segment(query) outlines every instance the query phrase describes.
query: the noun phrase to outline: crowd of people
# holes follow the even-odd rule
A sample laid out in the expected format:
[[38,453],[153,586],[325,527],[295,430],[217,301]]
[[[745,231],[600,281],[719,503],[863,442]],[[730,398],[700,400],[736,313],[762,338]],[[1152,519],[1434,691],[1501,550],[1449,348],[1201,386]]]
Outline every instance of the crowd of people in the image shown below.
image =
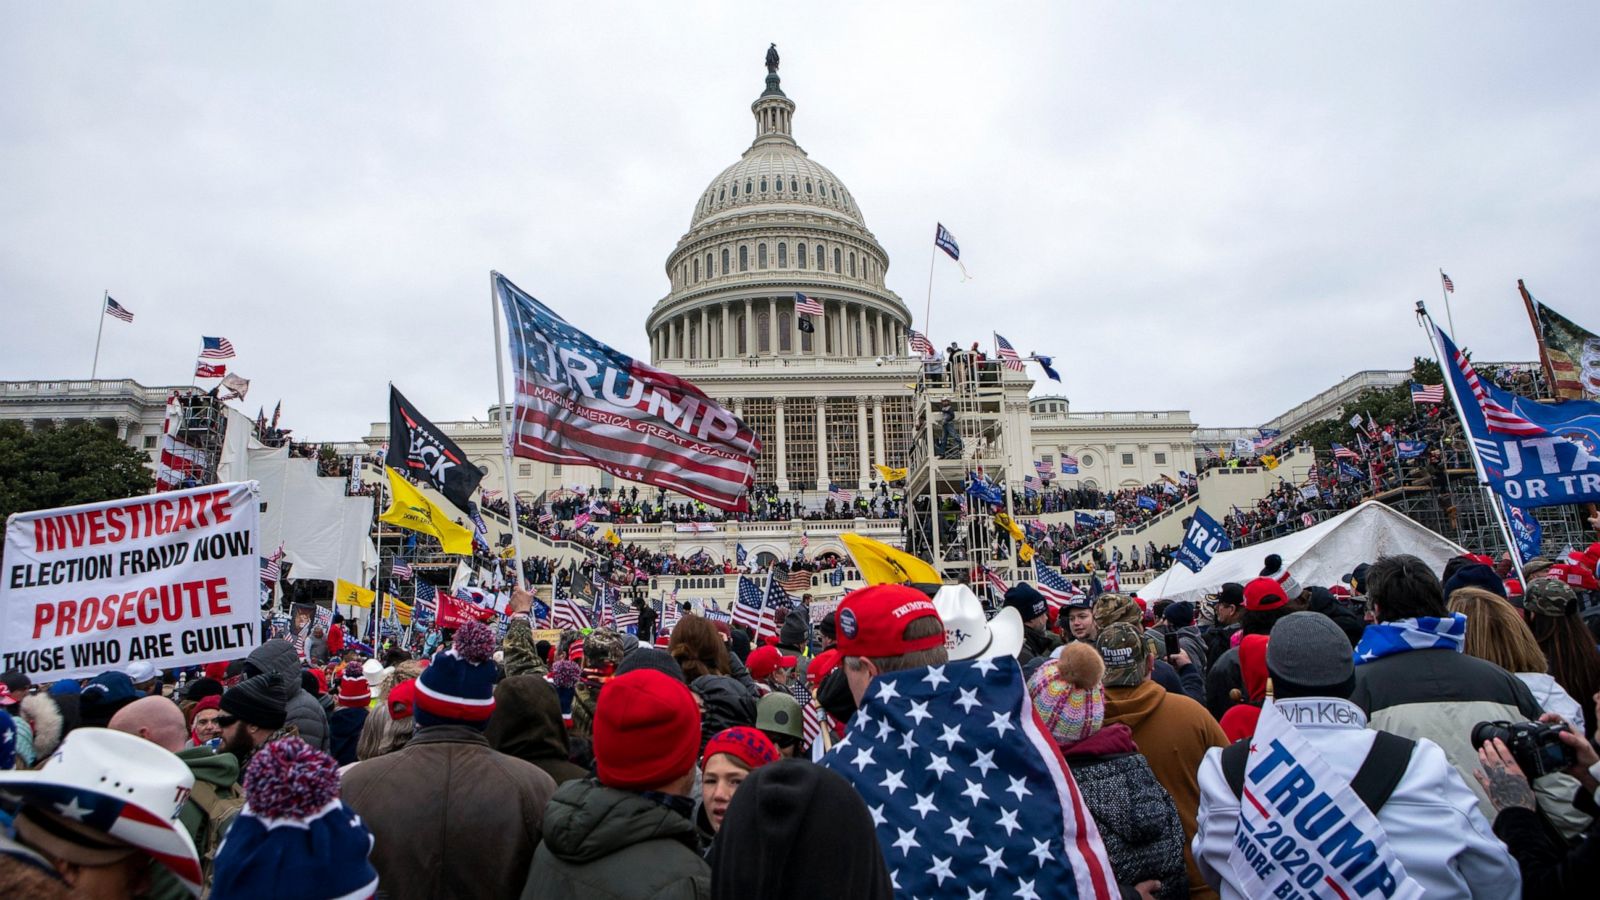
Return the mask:
[[1463,555],[1437,569],[1412,555],[1356,560],[1338,585],[1305,585],[1273,555],[1256,578],[1203,597],[1145,601],[1116,591],[1057,603],[1021,582],[992,610],[963,585],[879,585],[853,591],[828,615],[813,615],[809,595],[779,614],[766,641],[727,620],[687,611],[669,626],[535,633],[531,593],[515,589],[504,636],[470,622],[425,654],[353,645],[336,624],[313,659],[289,640],[269,639],[239,659],[164,671],[146,662],[41,684],[16,671],[0,674],[0,897],[675,897],[962,896],[1000,887],[1023,896],[1250,897],[1282,893],[1284,883],[1247,850],[1266,816],[1301,836],[1262,854],[1306,847],[1340,891],[1417,897],[1588,897],[1600,859],[1600,760],[1594,740],[1600,696],[1600,542],[1560,560],[1533,560],[1519,581],[1503,562]]

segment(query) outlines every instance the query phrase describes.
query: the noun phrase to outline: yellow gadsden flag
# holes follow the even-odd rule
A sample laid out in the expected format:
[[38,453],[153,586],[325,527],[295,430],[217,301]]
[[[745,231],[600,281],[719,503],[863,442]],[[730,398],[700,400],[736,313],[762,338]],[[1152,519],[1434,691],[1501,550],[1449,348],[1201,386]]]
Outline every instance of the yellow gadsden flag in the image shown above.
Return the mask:
[[341,579],[336,580],[333,600],[335,605],[347,605],[362,608],[371,608],[375,602],[376,592]]
[[1005,531],[1016,541],[1021,541],[1025,538],[1022,528],[1007,513],[1001,512],[996,512],[993,517],[995,525]]
[[432,503],[412,485],[391,468],[386,467],[391,492],[392,502],[378,520],[406,529],[434,535],[438,538],[445,552],[460,555],[472,555],[472,530],[452,522],[444,511]]
[[900,481],[905,479],[908,474],[908,468],[895,468],[880,464],[874,464],[874,467],[880,475],[884,482],[889,483]]
[[938,571],[926,562],[915,556],[882,543],[850,532],[845,532],[839,535],[868,585],[889,584],[925,584],[937,586],[943,583]]
[[1276,469],[1280,463],[1279,458],[1273,455],[1264,455],[1259,459],[1268,471]]

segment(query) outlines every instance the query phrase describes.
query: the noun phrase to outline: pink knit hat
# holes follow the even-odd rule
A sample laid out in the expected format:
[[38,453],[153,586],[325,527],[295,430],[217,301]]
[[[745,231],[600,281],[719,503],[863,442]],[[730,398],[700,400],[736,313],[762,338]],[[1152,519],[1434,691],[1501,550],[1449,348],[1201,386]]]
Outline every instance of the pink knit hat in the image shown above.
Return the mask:
[[1099,730],[1103,723],[1105,708],[1102,685],[1105,669],[1100,653],[1091,644],[1077,642],[1066,645],[1058,660],[1041,666],[1028,681],[1028,689],[1039,717],[1058,745],[1065,745],[1087,738]]

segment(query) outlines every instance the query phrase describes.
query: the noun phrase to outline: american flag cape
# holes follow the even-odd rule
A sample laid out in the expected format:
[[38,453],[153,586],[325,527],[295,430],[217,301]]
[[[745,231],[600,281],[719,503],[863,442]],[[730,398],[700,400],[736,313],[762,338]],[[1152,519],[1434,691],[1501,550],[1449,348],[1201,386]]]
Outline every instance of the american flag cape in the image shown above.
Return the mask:
[[761,443],[751,428],[692,384],[613,349],[574,327],[496,272],[492,278],[505,315],[516,392],[513,452],[516,457],[599,468],[618,477],[673,490],[724,510],[746,511]]
[[851,781],[869,808],[897,897],[964,896],[977,884],[991,897],[1110,898],[1120,896],[1104,845],[1076,784],[1056,745],[1040,725],[1016,660],[1007,658],[963,661],[876,676],[844,737],[820,762]]

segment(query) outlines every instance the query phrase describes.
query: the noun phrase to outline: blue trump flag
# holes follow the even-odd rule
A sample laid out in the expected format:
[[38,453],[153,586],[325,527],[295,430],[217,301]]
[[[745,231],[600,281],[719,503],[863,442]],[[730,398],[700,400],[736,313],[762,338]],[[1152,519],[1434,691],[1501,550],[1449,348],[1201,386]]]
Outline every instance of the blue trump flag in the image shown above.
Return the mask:
[[1208,563],[1215,553],[1231,549],[1231,542],[1222,526],[1201,509],[1196,508],[1188,530],[1177,553],[1177,561],[1197,573]]
[[1074,528],[1093,528],[1103,524],[1103,519],[1094,513],[1082,511],[1075,511],[1074,518]]
[[1046,375],[1051,379],[1058,382],[1062,381],[1060,374],[1053,367],[1053,358],[1051,357],[1034,354],[1034,361],[1038,363]]
[[1425,453],[1428,445],[1425,441],[1398,441],[1396,445],[1396,451],[1399,459],[1411,459],[1419,457]]
[[1152,511],[1158,509],[1158,504],[1153,498],[1140,494],[1137,498],[1137,505],[1139,508]]
[[1542,525],[1530,511],[1513,505],[1501,498],[1520,563],[1525,565],[1528,561],[1540,555],[1542,551]]
[[985,503],[993,505],[1003,505],[1005,501],[1004,493],[999,487],[974,473],[970,477],[966,490],[967,494]]
[[1368,476],[1362,469],[1347,462],[1342,459],[1338,461],[1339,473],[1339,477],[1343,480],[1365,480]]
[[1525,507],[1600,502],[1600,402],[1570,400],[1547,405],[1503,390],[1479,377],[1468,360],[1435,323],[1432,327],[1442,356],[1441,363],[1463,417],[1463,426],[1475,449],[1483,481],[1513,505]]

